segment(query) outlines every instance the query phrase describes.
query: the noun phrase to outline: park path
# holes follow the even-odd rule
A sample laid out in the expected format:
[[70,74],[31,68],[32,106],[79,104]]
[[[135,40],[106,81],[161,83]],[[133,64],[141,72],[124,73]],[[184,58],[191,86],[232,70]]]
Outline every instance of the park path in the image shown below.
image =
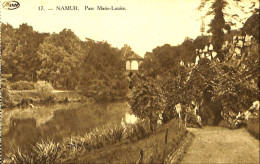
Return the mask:
[[242,129],[230,130],[225,128],[219,127],[203,127],[202,129],[192,128],[188,128],[189,131],[195,135],[193,140],[183,157],[180,163],[251,163],[259,163],[259,140],[256,139],[249,134],[246,129]]

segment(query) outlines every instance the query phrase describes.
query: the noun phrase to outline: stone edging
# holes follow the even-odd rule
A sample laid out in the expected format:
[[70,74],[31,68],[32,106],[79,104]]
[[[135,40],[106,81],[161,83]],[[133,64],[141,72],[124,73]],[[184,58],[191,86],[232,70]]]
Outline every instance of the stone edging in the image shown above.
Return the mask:
[[177,163],[182,159],[183,155],[189,146],[192,141],[194,137],[194,134],[190,133],[192,132],[187,132],[185,136],[183,138],[178,145],[179,146],[166,157],[168,158],[166,158],[164,163],[166,164],[170,164]]

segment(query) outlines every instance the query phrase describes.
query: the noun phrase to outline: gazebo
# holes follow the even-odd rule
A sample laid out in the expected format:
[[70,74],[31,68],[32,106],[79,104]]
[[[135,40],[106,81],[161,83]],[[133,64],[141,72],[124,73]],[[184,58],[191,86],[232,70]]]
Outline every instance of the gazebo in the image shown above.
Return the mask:
[[136,71],[140,68],[139,67],[140,62],[144,59],[138,55],[134,53],[132,54],[126,58],[126,70],[129,71]]

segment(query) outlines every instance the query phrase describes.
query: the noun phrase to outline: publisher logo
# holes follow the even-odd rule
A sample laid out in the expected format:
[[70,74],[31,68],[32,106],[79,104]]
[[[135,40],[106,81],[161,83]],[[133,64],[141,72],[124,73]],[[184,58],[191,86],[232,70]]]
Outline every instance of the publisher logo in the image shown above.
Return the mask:
[[20,3],[16,1],[7,1],[2,4],[2,5],[4,9],[9,10],[14,10],[20,7]]

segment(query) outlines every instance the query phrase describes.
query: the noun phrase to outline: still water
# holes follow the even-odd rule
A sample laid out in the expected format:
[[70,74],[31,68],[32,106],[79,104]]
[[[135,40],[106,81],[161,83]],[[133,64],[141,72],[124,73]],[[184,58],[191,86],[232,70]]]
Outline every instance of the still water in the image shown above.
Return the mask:
[[2,147],[3,153],[8,152],[13,148],[18,147],[25,147],[39,141],[44,140],[51,140],[59,142],[60,141],[67,137],[78,135],[82,135],[88,132],[92,129],[98,127],[109,124],[121,124],[122,119],[129,123],[132,123],[136,121],[136,117],[130,114],[130,110],[126,102],[119,102],[102,105],[96,104],[69,103],[67,104],[60,104],[44,106],[37,106],[34,108],[27,108],[23,109],[19,108],[9,109],[2,109]]

